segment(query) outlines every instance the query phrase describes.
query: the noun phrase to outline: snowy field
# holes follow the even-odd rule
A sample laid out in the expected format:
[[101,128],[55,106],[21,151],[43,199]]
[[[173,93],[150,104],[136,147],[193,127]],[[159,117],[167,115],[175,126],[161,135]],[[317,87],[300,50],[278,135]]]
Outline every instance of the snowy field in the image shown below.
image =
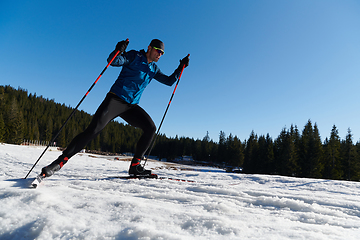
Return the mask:
[[197,239],[324,239],[360,239],[360,183],[354,182],[294,178],[277,176],[259,175],[230,174],[218,169],[202,168],[179,170],[179,166],[150,160],[147,166],[160,176],[192,180],[196,182],[183,182],[156,179],[138,180],[111,179],[106,177],[117,175],[126,175],[129,165],[128,161],[115,160],[111,157],[88,154],[76,154],[62,170],[46,180],[36,189],[30,189],[29,185],[41,168],[56,159],[60,152],[52,149],[47,152],[27,179],[23,179],[45,147],[34,147],[0,144],[0,240],[13,239],[125,239],[182,239],[186,240]]

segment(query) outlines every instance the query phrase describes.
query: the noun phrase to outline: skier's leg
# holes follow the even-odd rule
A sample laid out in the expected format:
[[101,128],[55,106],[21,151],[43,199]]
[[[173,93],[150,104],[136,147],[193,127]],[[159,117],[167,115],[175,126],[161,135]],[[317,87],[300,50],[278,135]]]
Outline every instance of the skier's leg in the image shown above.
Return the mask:
[[124,101],[119,101],[118,97],[110,93],[109,93],[99,107],[94,116],[90,124],[85,131],[77,135],[63,152],[63,154],[56,160],[48,166],[44,167],[42,170],[42,174],[45,174],[46,177],[51,176],[55,172],[61,169],[63,165],[67,163],[70,158],[84,148],[90,141],[96,137],[107,124],[121,113],[129,109],[130,105],[123,102]]
[[146,170],[139,164],[144,155],[146,151],[149,147],[154,136],[155,135],[156,127],[150,116],[139,106],[137,105],[120,115],[123,119],[131,125],[138,128],[142,129],[143,133],[139,140],[137,144],[135,153],[129,169],[129,174],[134,175],[147,175],[151,174],[151,170]]
[[134,157],[139,158],[141,159],[150,145],[153,137],[154,137],[156,129],[156,127],[150,116],[140,107],[140,106],[136,105],[134,107],[127,111],[121,114],[120,113],[120,117],[124,119],[126,122],[135,127],[142,129],[143,133],[139,140],[137,144],[135,153]]

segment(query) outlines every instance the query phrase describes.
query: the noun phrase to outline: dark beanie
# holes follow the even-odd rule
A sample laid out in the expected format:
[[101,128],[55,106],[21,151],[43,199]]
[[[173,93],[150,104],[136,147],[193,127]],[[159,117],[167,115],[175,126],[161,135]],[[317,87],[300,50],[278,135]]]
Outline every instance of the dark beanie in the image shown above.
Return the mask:
[[153,39],[150,44],[151,47],[155,47],[160,49],[164,51],[165,47],[164,49],[164,43],[158,39]]

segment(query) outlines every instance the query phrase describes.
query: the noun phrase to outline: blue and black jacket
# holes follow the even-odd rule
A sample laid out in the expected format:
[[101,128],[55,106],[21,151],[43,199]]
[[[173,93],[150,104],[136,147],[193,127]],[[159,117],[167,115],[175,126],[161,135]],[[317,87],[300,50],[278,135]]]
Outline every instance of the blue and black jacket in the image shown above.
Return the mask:
[[[154,62],[148,63],[147,61],[146,54],[144,50],[136,51],[135,49],[130,51],[116,57],[111,64],[111,66],[122,66],[122,69],[117,79],[111,88],[110,91],[118,96],[122,99],[131,104],[138,104],[142,94],[147,85],[151,82],[152,79],[155,79],[160,82],[169,86],[178,80],[181,71],[180,68],[176,69],[172,75],[168,76],[161,72],[158,66]],[[109,56],[107,60],[109,62],[115,54],[114,50]]]

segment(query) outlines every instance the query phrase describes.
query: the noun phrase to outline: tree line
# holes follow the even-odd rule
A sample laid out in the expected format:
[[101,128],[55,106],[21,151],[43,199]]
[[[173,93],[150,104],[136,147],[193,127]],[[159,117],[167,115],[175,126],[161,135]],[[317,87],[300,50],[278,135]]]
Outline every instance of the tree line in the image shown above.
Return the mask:
[[[73,110],[73,108],[54,102],[54,100],[49,100],[35,94],[28,94],[26,90],[19,88],[17,90],[9,86],[0,86],[0,142],[16,144],[21,144],[24,140],[33,141],[51,141],[58,132]],[[109,152],[133,152],[137,141],[140,137],[142,131],[115,121],[112,121],[98,136],[88,144],[87,148],[100,151]],[[66,147],[75,136],[83,131],[90,123],[92,116],[86,112],[77,110],[67,123],[55,140],[57,146],[62,147]]]
[[[244,173],[261,174],[275,174],[287,176],[360,181],[360,142],[353,143],[351,130],[349,128],[345,140],[340,139],[338,131],[335,124],[331,130],[330,138],[326,138],[322,143],[317,125],[308,120],[301,132],[294,124],[288,129],[284,128],[276,139],[272,139],[269,134],[257,136],[253,130],[248,139],[243,141],[230,133],[227,137],[224,132],[220,130],[218,143],[211,140],[208,133],[201,139],[195,139],[187,137],[177,137],[170,138],[163,134],[158,136],[151,154],[161,158],[174,159],[179,156],[192,156],[195,160],[205,162],[212,165],[242,167]],[[20,88],[16,89],[9,86],[0,86],[0,142],[20,144],[24,139],[42,141],[50,141],[74,109],[34,94],[28,94],[26,90]],[[137,141],[141,135],[141,130],[113,120],[97,137],[88,144],[87,149],[117,153],[134,152]],[[69,121],[56,139],[56,144],[61,147],[66,147],[73,138],[87,127],[91,120],[92,116],[84,111],[77,111]]]

